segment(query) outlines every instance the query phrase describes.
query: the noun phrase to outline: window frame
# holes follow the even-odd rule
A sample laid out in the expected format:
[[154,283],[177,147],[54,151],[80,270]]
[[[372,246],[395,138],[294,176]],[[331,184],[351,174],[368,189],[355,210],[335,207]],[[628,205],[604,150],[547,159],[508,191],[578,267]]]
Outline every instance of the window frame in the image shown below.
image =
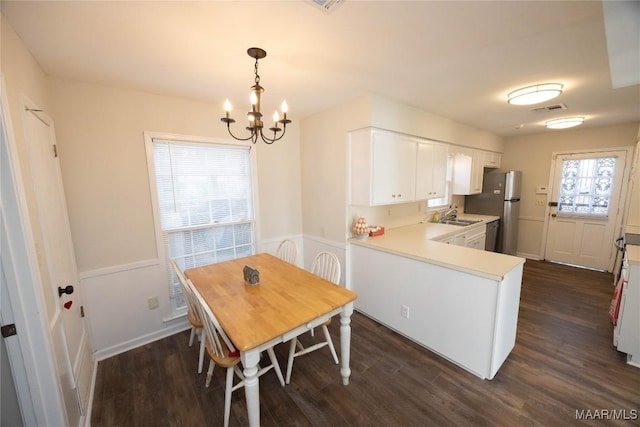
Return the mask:
[[171,290],[172,285],[169,272],[169,256],[165,244],[160,212],[156,180],[156,172],[154,156],[154,141],[164,141],[189,144],[208,144],[230,148],[248,149],[251,172],[251,189],[253,196],[254,217],[252,221],[253,227],[253,244],[252,253],[256,253],[259,247],[258,238],[260,234],[259,207],[259,201],[257,181],[257,154],[251,143],[247,141],[234,141],[226,139],[158,132],[144,131],[145,150],[149,182],[149,186],[152,208],[156,248],[157,262],[160,274],[165,280],[164,292],[166,292],[166,300],[169,304],[168,317],[165,321],[184,316],[187,311],[186,305],[177,305],[181,295]]

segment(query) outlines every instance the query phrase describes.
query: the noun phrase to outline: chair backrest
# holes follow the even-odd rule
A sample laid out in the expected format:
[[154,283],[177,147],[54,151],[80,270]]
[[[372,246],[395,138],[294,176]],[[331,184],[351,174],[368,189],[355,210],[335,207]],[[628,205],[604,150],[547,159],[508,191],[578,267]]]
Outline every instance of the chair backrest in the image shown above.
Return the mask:
[[277,249],[276,256],[281,259],[291,264],[295,264],[297,256],[297,247],[296,243],[292,240],[287,239],[282,241]]
[[312,265],[311,272],[324,279],[336,284],[340,283],[341,269],[339,259],[335,254],[329,252],[323,251],[316,256]]
[[197,308],[197,302],[193,293],[188,285],[187,280],[188,280],[181,269],[174,260],[170,260],[170,263],[179,281],[185,301],[187,305],[190,316],[195,320],[201,322],[200,313]]
[[197,310],[199,311],[208,344],[216,355],[221,358],[238,357],[239,353],[233,345],[208,305],[202,296],[195,288],[192,282],[187,279],[187,285],[197,304]]

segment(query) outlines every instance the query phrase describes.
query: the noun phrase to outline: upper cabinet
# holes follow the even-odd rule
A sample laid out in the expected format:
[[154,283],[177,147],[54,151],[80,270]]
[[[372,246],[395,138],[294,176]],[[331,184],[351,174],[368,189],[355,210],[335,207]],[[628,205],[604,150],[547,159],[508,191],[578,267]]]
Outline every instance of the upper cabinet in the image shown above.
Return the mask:
[[500,166],[500,153],[461,147],[374,128],[364,128],[349,133],[350,177],[350,204],[368,206],[386,205],[419,201],[443,197],[446,193],[447,161],[449,155],[453,156],[452,194],[476,194],[481,192],[484,168],[489,167],[496,168]]
[[485,153],[484,151],[484,158],[483,163],[485,168],[498,168],[500,167],[501,159],[501,153],[493,152],[486,151]]
[[482,189],[483,174],[484,168],[484,151],[464,148],[457,148],[454,152],[452,193],[458,195],[468,195],[481,193]]
[[358,205],[385,205],[415,201],[416,175],[416,164],[417,140],[397,133],[368,128],[356,131],[350,133],[351,183],[351,203]]
[[416,190],[415,195],[415,200],[423,200],[444,197],[446,188],[446,174],[448,151],[448,147],[444,144],[432,142],[419,142],[417,146]]

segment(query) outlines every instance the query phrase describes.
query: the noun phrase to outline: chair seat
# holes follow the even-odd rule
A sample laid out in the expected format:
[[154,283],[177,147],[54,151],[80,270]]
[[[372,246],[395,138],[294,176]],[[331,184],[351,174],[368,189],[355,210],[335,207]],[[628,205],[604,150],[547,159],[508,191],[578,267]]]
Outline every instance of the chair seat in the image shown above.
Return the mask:
[[198,318],[193,314],[191,310],[189,310],[187,315],[189,323],[195,328],[198,329],[203,327],[203,325],[199,318]]
[[227,368],[235,366],[240,362],[240,357],[236,355],[229,355],[233,353],[229,349],[224,342],[221,337],[219,339],[221,342],[223,353],[228,356],[223,356],[216,353],[213,349],[208,339],[206,345],[206,349],[208,354],[215,364],[222,367]]

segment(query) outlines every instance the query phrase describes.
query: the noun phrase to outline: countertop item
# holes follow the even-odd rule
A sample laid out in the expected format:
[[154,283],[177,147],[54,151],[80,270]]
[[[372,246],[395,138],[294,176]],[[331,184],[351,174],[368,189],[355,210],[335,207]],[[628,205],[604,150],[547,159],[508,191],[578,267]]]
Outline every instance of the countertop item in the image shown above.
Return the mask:
[[433,240],[440,239],[463,232],[470,231],[499,218],[495,216],[483,215],[460,214],[458,218],[478,220],[482,221],[465,227],[429,222],[410,225],[387,230],[385,235],[365,240],[350,239],[351,244],[360,245],[452,269],[477,275],[500,281],[508,273],[521,264],[525,262],[524,258],[447,244]]

